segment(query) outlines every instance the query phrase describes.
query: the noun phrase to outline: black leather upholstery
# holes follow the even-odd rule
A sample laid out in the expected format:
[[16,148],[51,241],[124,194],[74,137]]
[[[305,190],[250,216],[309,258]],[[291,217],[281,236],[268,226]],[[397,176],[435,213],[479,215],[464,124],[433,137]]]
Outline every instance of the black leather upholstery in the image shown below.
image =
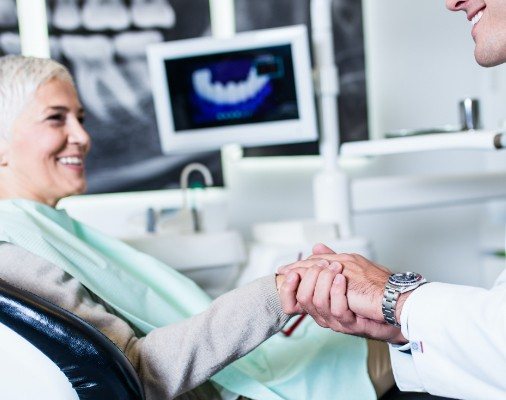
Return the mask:
[[60,308],[45,300],[28,292],[18,289],[0,280],[0,322],[18,333],[41,351],[58,366],[68,378],[80,399],[101,400],[143,400],[144,396],[141,384],[136,372],[124,354],[106,337],[92,326],[69,312]]

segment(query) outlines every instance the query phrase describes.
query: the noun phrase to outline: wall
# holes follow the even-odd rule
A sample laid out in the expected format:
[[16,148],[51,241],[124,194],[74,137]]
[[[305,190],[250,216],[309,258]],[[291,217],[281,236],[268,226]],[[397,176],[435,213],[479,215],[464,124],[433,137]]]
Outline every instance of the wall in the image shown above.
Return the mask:
[[386,131],[404,128],[423,128],[458,123],[458,101],[468,95],[480,98],[483,114],[483,121],[486,127],[495,128],[506,118],[506,68],[484,69],[475,64],[473,53],[474,45],[470,32],[471,25],[463,13],[453,13],[446,10],[444,0],[426,1],[404,0],[363,0],[367,80],[370,138],[380,138]]

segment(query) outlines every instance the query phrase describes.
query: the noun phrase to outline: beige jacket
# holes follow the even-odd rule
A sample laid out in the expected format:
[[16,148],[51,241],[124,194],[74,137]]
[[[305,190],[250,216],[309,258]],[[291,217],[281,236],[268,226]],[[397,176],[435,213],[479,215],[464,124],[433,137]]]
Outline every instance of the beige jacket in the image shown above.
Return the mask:
[[217,298],[204,312],[181,322],[157,329],[144,336],[137,332],[102,300],[90,292],[77,280],[53,264],[19,247],[6,243],[0,243],[0,278],[18,287],[29,291],[77,315],[94,326],[115,343],[127,356],[137,371],[143,384],[148,400],[171,399],[188,391],[184,398],[196,398],[215,399],[220,397],[210,383],[204,383],[215,373],[252,350],[283,327],[290,317],[283,313],[276,287],[274,276],[265,277]]

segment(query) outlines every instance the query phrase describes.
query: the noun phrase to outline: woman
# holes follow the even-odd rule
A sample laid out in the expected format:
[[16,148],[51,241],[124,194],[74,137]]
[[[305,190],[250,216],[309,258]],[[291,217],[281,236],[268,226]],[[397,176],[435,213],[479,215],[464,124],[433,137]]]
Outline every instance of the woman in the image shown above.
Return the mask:
[[[61,198],[83,192],[86,187],[85,158],[90,148],[90,139],[82,124],[84,114],[71,77],[64,67],[50,60],[12,56],[0,58],[0,100],[1,104],[0,173],[0,229],[4,242],[0,247],[0,278],[33,292],[82,317],[107,335],[128,357],[139,372],[148,399],[167,399],[197,387],[226,365],[250,351],[281,328],[289,317],[282,311],[274,275],[218,299],[203,313],[165,328],[155,329],[143,338],[137,338],[144,325],[157,323],[158,314],[143,318],[149,311],[137,311],[136,304],[122,304],[114,309],[111,304],[119,305],[122,299],[105,295],[107,302],[98,297],[108,288],[113,288],[114,276],[101,276],[107,282],[92,293],[79,282],[86,282],[88,289],[97,287],[92,276],[86,276],[86,271],[70,269],[76,267],[84,269],[87,264],[81,259],[91,257],[84,249],[80,255],[65,254],[65,243],[59,243],[53,230],[68,229],[62,236],[71,233],[81,237],[75,240],[69,235],[61,240],[75,247],[89,245],[97,260],[91,264],[107,263],[118,269],[123,261],[112,255],[106,255],[108,243],[95,244],[98,239],[91,230],[84,233],[72,232],[81,227],[72,220],[62,212],[53,209]],[[206,307],[209,299],[191,283],[178,275],[177,290],[194,292],[192,300],[197,304],[172,316],[173,320],[184,318]],[[157,268],[155,261],[124,246],[120,251],[127,252],[152,268]],[[39,244],[23,242],[23,232],[38,232],[45,239]],[[198,390],[204,398],[218,398],[216,389],[209,384]],[[144,291],[146,285],[130,286],[133,272],[124,276],[131,290]],[[156,301],[145,301],[145,307],[163,307],[163,298]],[[53,254],[46,247],[47,240],[57,252]],[[131,328],[136,317],[144,319]],[[153,292],[146,297],[162,297]],[[124,320],[133,313],[130,324]],[[62,262],[62,258],[70,260],[72,265]],[[227,330],[226,341],[222,333]]]
[[[283,398],[257,381],[271,372],[269,362],[261,364],[273,351],[261,353],[249,363],[243,359],[227,367],[231,363],[245,355],[282,328],[296,308],[281,302],[278,293],[282,277],[268,276],[222,296],[213,302],[193,283],[158,261],[71,219],[64,211],[55,209],[59,199],[82,192],[86,189],[85,159],[90,147],[90,139],[82,124],[84,114],[71,77],[66,69],[55,61],[17,56],[0,57],[0,278],[36,294],[76,314],[96,327],[112,340],[128,357],[138,372],[148,399],[169,399],[189,391],[189,398],[222,398],[227,389],[243,396],[268,400]],[[312,341],[298,343],[314,347],[298,350],[310,354],[313,364],[300,362],[297,372],[278,355],[271,369],[284,371],[297,382],[305,367],[311,374],[307,388],[312,398],[330,398],[317,390],[326,390],[336,395],[340,387],[349,390],[350,385],[339,385],[339,377],[346,383],[352,375],[355,398],[372,398],[374,393],[361,362],[366,356],[365,344],[350,337],[339,343],[346,351],[336,347],[337,335],[332,335],[314,346]],[[337,351],[342,355],[333,359],[333,367],[344,373],[337,374],[318,358]],[[325,374],[337,387],[321,389],[318,383]],[[265,365],[254,378],[250,378],[252,366]],[[288,380],[280,380],[288,391],[292,383]],[[353,355],[351,364],[344,353]],[[298,351],[294,348],[284,353]]]

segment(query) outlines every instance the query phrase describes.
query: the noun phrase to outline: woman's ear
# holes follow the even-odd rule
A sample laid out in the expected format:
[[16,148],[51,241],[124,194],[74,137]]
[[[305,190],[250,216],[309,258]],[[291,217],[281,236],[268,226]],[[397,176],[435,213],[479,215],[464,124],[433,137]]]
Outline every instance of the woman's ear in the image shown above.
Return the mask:
[[8,148],[9,148],[7,139],[1,138],[0,139],[0,168],[2,167],[6,167],[8,164]]

